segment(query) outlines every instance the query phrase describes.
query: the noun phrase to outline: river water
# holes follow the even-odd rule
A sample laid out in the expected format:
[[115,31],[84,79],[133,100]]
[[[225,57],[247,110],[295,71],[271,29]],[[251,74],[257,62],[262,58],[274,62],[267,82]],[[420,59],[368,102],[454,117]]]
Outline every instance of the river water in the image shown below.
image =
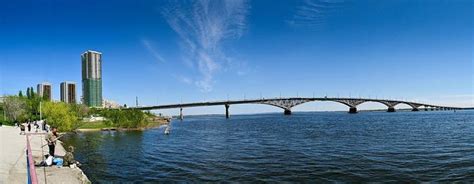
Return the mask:
[[363,112],[356,114],[350,114],[343,112],[329,112],[293,113],[290,117],[280,114],[236,115],[227,120],[222,115],[186,117],[184,121],[173,120],[171,135],[163,135],[163,128],[159,128],[142,131],[120,132],[90,132],[76,134],[65,138],[65,143],[76,147],[75,157],[83,164],[82,168],[91,181],[99,183],[148,182],[215,182],[219,181],[236,182],[330,182],[338,181],[347,182],[390,182],[399,181],[410,182],[431,181],[442,182],[461,181],[474,182],[474,111],[439,111],[435,112]]

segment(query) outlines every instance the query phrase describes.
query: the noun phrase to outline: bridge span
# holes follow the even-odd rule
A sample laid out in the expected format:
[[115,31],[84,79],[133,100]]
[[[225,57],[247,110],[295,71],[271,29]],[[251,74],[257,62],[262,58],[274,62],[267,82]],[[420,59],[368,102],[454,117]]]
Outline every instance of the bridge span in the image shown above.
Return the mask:
[[226,113],[226,118],[230,117],[229,109],[230,105],[247,104],[264,104],[273,106],[278,107],[284,110],[284,115],[291,115],[291,109],[296,106],[309,102],[318,101],[328,101],[337,102],[345,105],[349,107],[349,113],[357,113],[357,106],[364,103],[369,102],[374,102],[384,104],[387,108],[387,112],[395,112],[395,106],[401,104],[405,104],[411,107],[413,111],[418,111],[422,109],[426,111],[443,110],[456,110],[461,108],[428,104],[415,102],[396,100],[382,99],[360,98],[335,98],[331,97],[315,98],[308,98],[295,97],[291,98],[272,98],[264,99],[266,98],[256,99],[234,100],[221,101],[203,102],[186,103],[150,106],[136,107],[131,107],[128,109],[148,110],[171,109],[176,108],[180,108],[180,119],[183,119],[183,108],[195,107],[208,106],[213,106],[224,105]]

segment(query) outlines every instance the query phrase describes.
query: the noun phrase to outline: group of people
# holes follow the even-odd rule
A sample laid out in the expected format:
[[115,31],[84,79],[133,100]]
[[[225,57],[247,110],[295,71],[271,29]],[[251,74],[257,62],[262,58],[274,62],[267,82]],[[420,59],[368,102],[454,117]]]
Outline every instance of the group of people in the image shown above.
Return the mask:
[[[15,122],[15,126],[20,128],[20,135],[22,135],[26,134],[26,128],[28,132],[31,132],[32,130],[32,125],[35,129],[35,132],[39,132],[40,130],[47,132],[51,131],[50,130],[50,126],[44,120],[42,121],[28,121],[25,123],[21,123]],[[41,129],[39,128],[41,127]],[[41,123],[41,126],[40,125]]]
[[[46,142],[45,146],[47,145],[49,150],[47,155],[45,155],[45,160],[36,166],[49,166],[55,164],[55,160],[61,160],[61,165],[68,166],[78,163],[74,160],[73,151],[74,149],[71,145],[63,158],[55,157],[55,152],[56,144],[58,140],[61,136],[59,135],[56,127],[52,127],[44,120],[40,121],[29,121],[22,123],[15,122],[15,126],[20,128],[20,135],[24,135],[28,132],[29,133],[34,131],[35,133],[42,132],[46,132],[45,140]],[[34,130],[31,129],[34,128]]]

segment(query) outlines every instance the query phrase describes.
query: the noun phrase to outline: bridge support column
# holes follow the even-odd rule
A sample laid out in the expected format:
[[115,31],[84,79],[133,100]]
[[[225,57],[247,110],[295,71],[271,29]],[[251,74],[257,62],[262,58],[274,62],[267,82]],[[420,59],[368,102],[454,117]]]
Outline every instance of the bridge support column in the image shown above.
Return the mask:
[[417,108],[413,108],[412,111],[419,111],[419,109]]
[[388,112],[395,112],[395,108],[393,107],[389,107],[387,111]]
[[226,114],[226,119],[229,119],[230,117],[229,109],[230,105],[229,104],[225,104]]
[[182,120],[184,119],[183,110],[183,108],[180,108],[180,114],[179,119]]
[[349,112],[350,114],[354,114],[357,113],[357,108],[355,107],[350,107]]
[[285,109],[284,111],[284,115],[291,115],[292,113],[290,109]]

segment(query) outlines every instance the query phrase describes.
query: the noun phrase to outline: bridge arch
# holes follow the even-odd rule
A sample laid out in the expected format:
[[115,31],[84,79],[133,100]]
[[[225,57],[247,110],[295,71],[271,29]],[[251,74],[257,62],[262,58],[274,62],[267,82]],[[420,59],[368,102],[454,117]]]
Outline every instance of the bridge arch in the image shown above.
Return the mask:
[[385,110],[388,109],[388,106],[385,104],[378,101],[374,101],[368,100],[358,105],[357,108],[360,110],[383,110],[381,109]]
[[351,107],[349,104],[331,100],[314,100],[295,106],[294,109],[306,108],[307,109],[314,109],[311,111],[316,111],[314,110],[324,108],[331,111],[339,111],[346,110],[346,107]]

